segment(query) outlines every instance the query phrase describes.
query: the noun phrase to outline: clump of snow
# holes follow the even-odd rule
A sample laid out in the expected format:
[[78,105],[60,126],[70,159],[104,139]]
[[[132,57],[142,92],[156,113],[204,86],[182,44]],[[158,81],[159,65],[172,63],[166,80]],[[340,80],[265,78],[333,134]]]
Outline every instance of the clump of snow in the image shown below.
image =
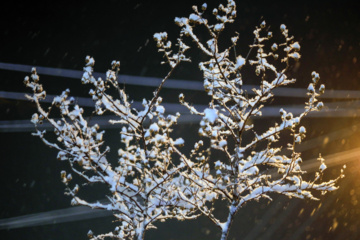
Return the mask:
[[303,126],[302,125],[299,129],[299,133],[304,134],[306,133],[306,128]]
[[166,32],[163,32],[159,33],[155,33],[153,36],[154,40],[158,42],[162,40],[166,40],[167,38],[167,34]]
[[219,143],[219,147],[222,148],[223,148],[227,145],[227,141],[225,140],[221,140]]
[[181,138],[176,139],[173,143],[175,145],[181,145],[179,146],[184,145],[184,140]]
[[204,115],[204,119],[205,119],[211,123],[213,124],[216,120],[218,117],[218,115],[216,109],[208,108],[207,107],[204,111],[205,117]]
[[286,25],[285,24],[281,24],[280,27],[280,29],[282,32],[286,30]]
[[244,66],[246,62],[245,58],[244,58],[240,55],[236,58],[236,62],[235,69],[239,69],[243,67]]

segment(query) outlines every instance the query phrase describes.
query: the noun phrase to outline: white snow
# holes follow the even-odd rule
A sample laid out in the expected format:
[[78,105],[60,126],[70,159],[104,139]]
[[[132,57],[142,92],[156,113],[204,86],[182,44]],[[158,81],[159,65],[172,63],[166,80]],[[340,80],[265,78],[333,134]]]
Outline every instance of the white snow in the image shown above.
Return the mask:
[[327,167],[325,163],[322,163],[319,168],[319,169],[322,173]]
[[204,119],[205,119],[211,123],[213,124],[217,119],[218,117],[217,110],[215,109],[210,108],[206,108],[204,111],[205,117],[204,115]]
[[163,32],[159,33],[155,33],[153,36],[154,40],[158,41],[158,42],[162,40],[167,38],[167,34],[166,32]]
[[303,126],[302,125],[299,129],[299,133],[304,134],[306,133],[306,128]]
[[235,69],[239,69],[243,67],[244,66],[246,62],[245,58],[244,58],[240,55],[236,58],[236,62]]
[[227,145],[227,141],[225,140],[221,140],[219,143],[219,147],[223,148]]
[[173,143],[175,145],[183,145],[184,144],[184,140],[181,138],[176,139]]

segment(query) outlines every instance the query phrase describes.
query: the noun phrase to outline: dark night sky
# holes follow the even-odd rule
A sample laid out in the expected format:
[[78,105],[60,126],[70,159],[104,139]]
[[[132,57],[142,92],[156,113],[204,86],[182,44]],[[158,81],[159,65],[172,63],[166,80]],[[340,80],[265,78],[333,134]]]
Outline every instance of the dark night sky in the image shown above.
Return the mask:
[[[152,38],[153,33],[166,30],[175,38],[179,28],[173,24],[174,16],[183,16],[189,14],[194,3],[200,5],[203,1],[182,1],[178,3],[166,1],[113,1],[105,1],[100,4],[95,1],[75,1],[47,2],[35,4],[27,1],[17,1],[12,3],[12,7],[7,7],[8,12],[1,16],[3,28],[2,34],[1,61],[5,62],[75,69],[82,69],[84,56],[89,55],[96,57],[98,69],[105,71],[112,60],[116,59],[122,62],[122,73],[137,75],[141,70],[143,74],[160,76],[157,65],[160,58],[154,59],[153,53],[155,48]],[[359,50],[359,4],[352,1],[328,1],[324,4],[314,1],[301,1],[296,4],[292,3],[265,1],[261,2],[247,1],[238,1],[238,22],[231,27],[240,33],[241,39],[245,39],[243,49],[252,39],[252,32],[255,25],[259,24],[261,18],[265,19],[275,33],[280,24],[285,23],[291,32],[301,42],[303,58],[301,62],[305,69],[314,68],[322,74],[326,73],[328,88],[349,89],[358,88]],[[187,75],[183,74],[191,80],[193,73]],[[211,6],[215,1],[207,3]],[[148,70],[143,70],[145,64]]]
[[[105,72],[113,59],[121,60],[121,74],[161,77],[167,72],[166,67],[160,66],[161,55],[157,53],[152,37],[155,32],[167,31],[172,39],[176,38],[179,28],[172,22],[175,16],[188,16],[193,4],[201,5],[204,1],[144,1],[118,1],[10,1],[6,7],[2,7],[0,18],[0,62],[79,70],[81,71],[86,54],[92,56],[96,59],[95,71]],[[244,54],[248,51],[247,45],[251,43],[254,26],[265,20],[274,32],[278,31],[280,24],[284,23],[302,46],[302,58],[298,70],[292,73],[299,79],[297,86],[306,87],[313,69],[319,72],[328,89],[343,90],[360,90],[360,3],[353,1],[307,1],[237,1],[238,16],[237,21],[230,29],[239,32],[242,46],[238,50]],[[44,146],[28,132],[20,133],[0,133],[2,158],[1,156],[0,175],[2,196],[0,202],[0,219],[69,207],[69,199],[63,195],[63,185],[60,181],[59,172],[65,165],[54,160],[56,153]],[[105,220],[99,219],[94,221],[86,221],[67,224],[52,224],[47,226],[0,231],[0,239],[86,239],[85,235],[88,229],[97,224],[101,230]],[[311,233],[319,239],[337,239],[342,235],[344,239],[359,239],[360,233],[349,226],[359,226],[359,210],[353,216],[350,212],[355,205],[350,205],[336,218],[348,223],[330,234],[327,227],[333,224],[333,218],[320,215],[318,219],[325,223]],[[201,239],[206,237],[206,220],[201,220],[192,225],[193,238],[186,238],[179,233],[187,230],[188,225],[180,224],[178,229],[171,223],[149,234],[148,239]],[[34,110],[32,104],[0,98],[0,120],[12,120],[29,119]],[[0,91],[27,92],[22,82],[26,73],[0,70]],[[307,122],[318,129],[314,130],[312,137],[316,137],[323,131],[335,130],[358,123],[358,117],[321,119],[328,122],[325,129],[323,122]],[[55,94],[68,87],[75,89],[75,94],[84,95],[81,85],[67,79],[41,76],[50,93]],[[343,143],[341,139],[320,150],[332,153],[358,147],[358,137],[352,136]],[[202,80],[196,65],[185,64],[176,71],[175,78],[198,81]],[[151,94],[151,88],[136,88],[129,86],[130,94],[136,99]],[[290,230],[297,227],[296,220],[291,227],[287,226],[284,234],[276,233],[279,239],[285,239]],[[359,183],[350,179],[347,183],[359,190]],[[189,93],[193,101],[202,101],[195,97],[197,93]],[[215,1],[207,2],[210,9],[216,5]],[[304,222],[308,219],[304,216],[297,221]],[[348,196],[351,189],[346,189],[343,193]],[[334,194],[333,199],[343,199]],[[334,204],[333,208],[344,206]],[[180,232],[171,235],[170,231]],[[169,95],[170,102],[173,91]]]

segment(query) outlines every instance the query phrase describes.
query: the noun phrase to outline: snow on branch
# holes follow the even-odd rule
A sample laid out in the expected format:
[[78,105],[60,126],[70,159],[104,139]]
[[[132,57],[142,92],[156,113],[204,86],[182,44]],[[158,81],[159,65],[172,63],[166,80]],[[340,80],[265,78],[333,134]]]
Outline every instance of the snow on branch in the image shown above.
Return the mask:
[[[143,99],[143,109],[134,109],[124,89],[120,88],[117,78],[121,62],[113,61],[105,79],[95,79],[92,72],[96,61],[91,57],[86,57],[84,71],[81,82],[91,86],[89,93],[94,101],[95,114],[101,115],[107,112],[112,114],[111,124],[121,124],[121,147],[117,150],[119,158],[110,160],[106,157],[111,148],[105,146],[104,133],[97,124],[90,124],[84,115],[84,110],[75,104],[68,89],[53,99],[51,106],[45,110],[40,103],[46,96],[35,68],[30,76],[23,81],[34,93],[27,98],[35,102],[38,112],[34,114],[31,120],[36,126],[46,121],[52,125],[57,142],[53,143],[47,140],[46,133],[38,130],[34,135],[38,137],[47,145],[58,151],[58,159],[69,162],[72,173],[61,172],[61,177],[73,205],[80,205],[112,211],[119,224],[113,231],[95,236],[91,230],[87,235],[92,239],[144,239],[146,230],[154,228],[154,222],[174,218],[181,220],[197,218],[200,214],[206,216],[221,230],[221,239],[227,239],[236,212],[248,202],[262,198],[271,199],[271,194],[275,193],[293,197],[317,200],[316,192],[324,193],[338,189],[336,184],[342,173],[335,179],[323,182],[321,177],[327,167],[323,158],[319,155],[319,170],[311,180],[304,179],[304,173],[301,169],[302,157],[294,148],[305,138],[307,130],[301,124],[302,119],[312,111],[320,111],[325,105],[317,99],[325,90],[318,73],[313,72],[307,91],[308,98],[300,115],[296,116],[280,108],[278,122],[264,130],[260,130],[251,123],[254,118],[262,115],[262,107],[271,100],[276,88],[289,85],[297,81],[287,76],[290,65],[300,59],[300,46],[283,23],[279,28],[283,38],[282,42],[272,41],[273,33],[269,31],[264,20],[254,31],[254,40],[246,57],[236,54],[238,34],[230,38],[231,44],[227,48],[219,47],[220,35],[227,25],[234,22],[236,15],[236,1],[228,0],[226,4],[212,10],[214,17],[210,19],[203,17],[208,5],[203,4],[200,9],[195,6],[189,17],[175,18],[175,22],[181,29],[175,50],[166,32],[153,34],[154,39],[170,70],[154,93],[152,99]],[[167,115],[160,94],[163,85],[180,63],[191,59],[184,54],[190,47],[184,43],[183,38],[189,38],[207,58],[198,64],[203,76],[204,89],[210,98],[208,107],[200,111],[186,102],[184,94],[179,94],[179,102],[189,109],[190,113],[201,116],[198,133],[201,137],[189,153],[184,153],[181,148],[186,143],[182,137],[173,138],[172,132],[181,114]],[[81,197],[82,187],[90,183],[103,184],[108,191],[107,202],[90,202]],[[228,205],[228,219],[223,223],[213,214],[214,202],[221,197]],[[254,94],[250,95],[243,89],[244,69],[253,71],[257,79],[257,87],[252,90]],[[208,35],[199,37],[194,30],[199,26],[206,27]],[[288,134],[291,140],[279,147],[280,134]],[[58,109],[60,120],[56,121],[52,118],[53,109]],[[221,159],[213,159],[212,154],[215,150],[222,154]],[[82,182],[73,184],[72,174],[78,175]],[[116,89],[117,96],[109,93],[109,88]],[[151,120],[151,124],[145,124],[146,120]]]

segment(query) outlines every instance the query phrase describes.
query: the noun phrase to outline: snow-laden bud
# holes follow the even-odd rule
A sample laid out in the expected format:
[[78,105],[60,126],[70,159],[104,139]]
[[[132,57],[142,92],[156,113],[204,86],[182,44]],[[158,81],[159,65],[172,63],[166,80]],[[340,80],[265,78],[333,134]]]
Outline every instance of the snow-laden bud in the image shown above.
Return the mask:
[[260,25],[261,28],[265,28],[266,26],[266,22],[264,20]]
[[96,142],[102,142],[103,135],[104,131],[100,132],[102,133],[97,133],[96,136]]
[[196,152],[199,148],[199,145],[200,144],[196,143],[194,145],[194,149]]
[[320,75],[314,71],[312,73],[312,79],[314,83],[317,83],[320,79]]
[[113,69],[120,67],[120,62],[118,61],[113,60],[111,64]]
[[54,133],[57,135],[61,134],[60,133],[57,128],[54,128]]
[[167,34],[166,32],[162,32],[160,33],[155,33],[153,36],[154,40],[158,42],[163,41],[161,40],[165,41],[167,38]]
[[39,119],[39,117],[37,113],[35,113],[32,115],[31,122],[35,124],[38,123]]
[[292,44],[291,47],[293,50],[298,51],[300,50],[300,46],[298,42],[296,42]]
[[43,90],[43,89],[42,85],[37,85],[36,87],[36,91],[37,93],[41,93]]
[[286,115],[285,119],[287,120],[291,120],[293,118],[293,114],[290,112]]
[[204,12],[207,8],[207,4],[205,2],[202,6],[202,9]]
[[318,155],[320,156],[316,159],[321,162],[321,164],[319,168],[319,171],[322,172],[328,167],[326,166],[324,158],[322,158],[321,154]]
[[216,172],[216,176],[217,178],[221,177],[222,172],[221,171],[219,168]]
[[276,140],[274,136],[272,135],[267,139],[271,142],[275,142]]
[[219,24],[215,24],[214,29],[213,27],[214,31],[219,32],[223,30],[225,26],[224,23],[217,23]]
[[277,51],[278,50],[278,46],[275,42],[271,47],[272,52],[273,51]]
[[74,197],[71,201],[71,205],[74,206],[79,205],[79,203]]
[[62,179],[66,178],[66,171],[62,170],[61,173],[61,177]]
[[92,57],[88,56],[86,56],[85,62],[87,67],[93,67],[95,63],[95,61]]
[[39,82],[39,77],[36,72],[35,73],[31,75],[31,78],[34,82],[35,83]]
[[[60,151],[57,156],[58,161],[59,160],[63,160],[66,159],[66,153],[62,151]],[[63,173],[66,174],[66,173],[67,172]]]
[[280,28],[281,32],[284,32],[286,30],[286,26],[283,24],[281,24]]
[[24,79],[24,83],[26,86],[29,82],[29,77],[27,75]]
[[221,169],[222,165],[221,161],[219,160],[214,163],[215,165],[215,169],[217,170]]
[[319,110],[320,111],[324,106],[323,102],[318,102],[316,106],[317,110]]
[[79,185],[77,183],[73,189],[73,191],[75,194],[78,193],[79,189]]
[[72,175],[69,173],[66,177],[66,179],[67,181],[71,181],[72,179]]
[[158,123],[154,123],[150,125],[149,129],[150,133],[158,133],[159,132],[159,128],[157,124]]
[[92,231],[90,229],[87,234],[88,238],[93,238],[94,235]]
[[307,89],[309,93],[314,93],[315,91],[313,83],[310,83]]
[[301,56],[298,52],[294,52],[294,53],[289,54],[289,57],[293,58],[296,62],[297,61],[301,58]]
[[99,130],[100,126],[97,124],[96,124],[92,127],[96,130]]
[[268,32],[267,36],[269,39],[273,37],[273,36],[272,32]]
[[206,78],[204,81],[204,85],[203,83],[205,91],[208,92],[210,91],[211,84],[210,83]]
[[299,133],[301,134],[305,134],[306,132],[306,128],[303,126],[302,125],[299,129]]
[[319,92],[320,94],[324,94],[325,90],[325,85],[323,84],[321,84],[319,88]]

